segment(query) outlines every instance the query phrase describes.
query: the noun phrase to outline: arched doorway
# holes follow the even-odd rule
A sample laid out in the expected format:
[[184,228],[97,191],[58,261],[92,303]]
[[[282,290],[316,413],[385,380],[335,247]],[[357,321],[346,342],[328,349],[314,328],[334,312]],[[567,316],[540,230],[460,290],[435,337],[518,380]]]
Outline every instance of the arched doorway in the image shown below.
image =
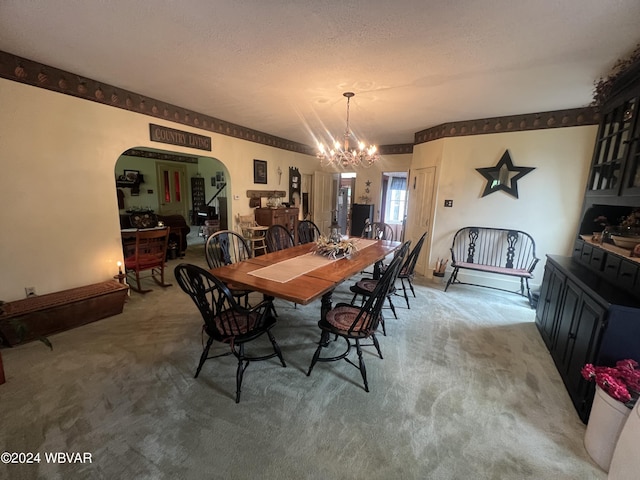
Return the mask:
[[216,158],[200,156],[143,147],[134,147],[123,152],[116,161],[114,169],[121,228],[127,228],[130,215],[139,212],[150,212],[165,218],[170,217],[177,227],[181,224],[189,228],[187,244],[193,244],[198,237],[199,230],[206,220],[212,217],[216,218],[220,229],[227,229],[231,224],[230,204],[227,200],[231,192],[229,173],[224,164]]

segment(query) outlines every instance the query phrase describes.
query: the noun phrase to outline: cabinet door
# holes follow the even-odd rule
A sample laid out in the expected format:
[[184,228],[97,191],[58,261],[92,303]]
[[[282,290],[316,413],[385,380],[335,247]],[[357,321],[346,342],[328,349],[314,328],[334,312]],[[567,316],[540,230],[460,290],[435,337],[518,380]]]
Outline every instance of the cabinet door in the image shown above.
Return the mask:
[[601,340],[606,314],[606,308],[584,293],[577,307],[570,335],[570,350],[566,358],[565,371],[565,384],[572,398],[580,416],[584,421],[588,416],[591,405],[590,394],[593,385],[581,376],[581,368],[587,363],[593,363],[597,354]]
[[538,307],[539,315],[539,328],[541,335],[547,346],[547,348],[551,349],[555,340],[555,333],[557,322],[557,317],[559,302],[560,301],[566,277],[558,270],[548,265],[545,269],[545,277],[542,288],[545,289],[540,298]]
[[551,352],[560,373],[564,376],[575,338],[573,332],[575,328],[573,323],[581,296],[582,290],[574,282],[567,280],[564,291],[562,295],[562,305],[558,317],[555,342],[552,346]]
[[626,114],[634,117],[632,132],[628,141],[628,149],[626,161],[624,182],[623,187],[623,195],[640,195],[640,122],[638,108],[638,97],[627,103],[630,107]]
[[634,118],[634,112],[637,108],[636,98],[622,103],[611,109],[603,115],[603,119],[600,126],[594,152],[593,162],[587,186],[587,190],[594,194],[615,196],[620,194],[623,181],[623,169],[631,135],[631,131]]
[[536,315],[535,319],[538,329],[542,334],[543,328],[544,310],[548,303],[550,288],[551,276],[553,268],[550,264],[545,264],[544,270],[543,277],[540,289],[539,298],[536,310]]

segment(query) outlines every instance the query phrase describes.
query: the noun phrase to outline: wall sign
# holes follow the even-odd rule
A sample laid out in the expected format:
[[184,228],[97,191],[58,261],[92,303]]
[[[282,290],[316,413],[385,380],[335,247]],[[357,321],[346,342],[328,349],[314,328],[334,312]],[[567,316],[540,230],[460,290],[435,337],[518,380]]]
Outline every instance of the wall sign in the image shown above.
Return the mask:
[[191,133],[153,124],[149,124],[150,130],[150,137],[151,141],[158,142],[210,151],[212,150],[212,144],[211,137],[208,137]]

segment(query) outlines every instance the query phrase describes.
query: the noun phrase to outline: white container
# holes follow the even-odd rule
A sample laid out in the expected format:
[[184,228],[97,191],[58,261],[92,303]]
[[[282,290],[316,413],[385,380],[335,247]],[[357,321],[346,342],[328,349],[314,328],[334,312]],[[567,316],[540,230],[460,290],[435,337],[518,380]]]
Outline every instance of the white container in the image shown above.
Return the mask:
[[621,432],[611,461],[608,480],[637,480],[640,476],[640,401],[638,401],[631,412]]
[[608,472],[615,447],[622,429],[631,411],[625,404],[614,399],[601,389],[600,387],[596,386],[596,391],[585,435],[584,442],[585,448],[592,459],[606,472]]

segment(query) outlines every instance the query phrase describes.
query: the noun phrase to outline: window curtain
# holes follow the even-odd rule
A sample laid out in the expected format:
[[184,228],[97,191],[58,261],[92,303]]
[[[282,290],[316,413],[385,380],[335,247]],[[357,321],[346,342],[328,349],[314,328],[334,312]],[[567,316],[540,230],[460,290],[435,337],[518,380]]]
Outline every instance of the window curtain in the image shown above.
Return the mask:
[[390,190],[406,190],[406,178],[404,177],[392,177],[390,186]]

